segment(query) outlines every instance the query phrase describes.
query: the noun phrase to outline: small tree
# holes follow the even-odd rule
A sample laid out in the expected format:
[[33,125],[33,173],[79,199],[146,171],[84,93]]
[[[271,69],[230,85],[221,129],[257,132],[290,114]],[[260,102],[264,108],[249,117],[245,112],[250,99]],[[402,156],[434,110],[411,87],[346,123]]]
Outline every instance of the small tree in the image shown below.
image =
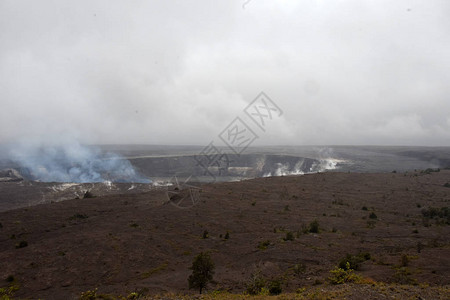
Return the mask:
[[191,267],[192,273],[188,278],[189,288],[190,289],[194,288],[198,288],[201,295],[202,291],[212,279],[214,274],[214,270],[215,266],[209,254],[201,252],[200,254],[195,257]]

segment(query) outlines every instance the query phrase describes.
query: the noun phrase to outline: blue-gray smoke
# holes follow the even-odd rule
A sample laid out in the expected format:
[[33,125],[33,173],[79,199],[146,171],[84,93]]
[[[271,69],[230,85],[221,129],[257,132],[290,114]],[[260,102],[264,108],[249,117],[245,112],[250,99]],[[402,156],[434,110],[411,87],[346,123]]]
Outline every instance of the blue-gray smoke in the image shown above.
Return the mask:
[[32,180],[38,180],[44,182],[74,182],[78,183],[99,182],[111,181],[112,182],[125,182],[148,183],[152,182],[138,173],[129,161],[113,153],[104,153],[99,149],[94,147],[81,145],[76,142],[72,144],[32,147],[17,146],[13,148],[10,157],[19,167],[22,174],[25,178]]

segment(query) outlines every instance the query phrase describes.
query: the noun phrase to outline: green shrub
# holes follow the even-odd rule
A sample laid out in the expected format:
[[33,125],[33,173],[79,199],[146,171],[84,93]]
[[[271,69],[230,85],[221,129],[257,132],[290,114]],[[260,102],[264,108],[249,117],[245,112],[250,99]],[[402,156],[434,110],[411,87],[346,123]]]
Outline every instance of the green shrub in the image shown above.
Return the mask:
[[413,285],[417,284],[417,280],[414,279],[409,276],[412,274],[410,270],[406,267],[401,267],[397,269],[396,272],[393,277],[394,282],[401,284],[413,284]]
[[77,213],[75,214],[71,217],[69,218],[70,220],[83,219],[87,219],[88,217],[88,215],[84,214]]
[[271,243],[270,240],[264,240],[266,241],[261,241],[258,245],[258,249],[263,250],[267,249],[268,245],[269,247]]
[[370,219],[377,219],[377,216],[373,211],[369,216]]
[[306,266],[302,263],[301,262],[299,263],[294,265],[293,270],[295,275],[298,276],[306,271]]
[[274,280],[269,283],[268,288],[270,295],[278,295],[282,293],[282,284],[280,280]]
[[417,244],[417,252],[420,253],[421,253],[421,251],[424,247],[423,243],[419,241]]
[[207,239],[209,236],[209,234],[207,230],[204,230],[203,235],[202,233],[202,238],[205,239]]
[[311,222],[309,226],[309,232],[314,233],[319,233],[319,222],[316,220],[315,220]]
[[287,241],[294,241],[295,238],[293,232],[289,231],[286,234],[285,238],[282,240]]
[[[430,226],[429,225],[429,219],[436,219],[436,224],[441,224],[446,225],[444,224],[450,225],[450,208],[448,207],[444,207],[438,208],[430,207],[427,209],[422,209],[421,214],[422,212],[424,225],[426,227]],[[437,219],[442,219],[440,220]]]
[[405,267],[408,266],[409,262],[409,259],[408,255],[404,254],[402,254],[401,259],[401,267]]
[[263,292],[266,285],[266,281],[259,270],[258,270],[253,273],[252,273],[250,278],[246,285],[246,293],[250,294],[251,295],[259,295]]
[[79,300],[96,300],[97,298],[97,288],[93,290],[89,290],[85,292],[82,292],[80,297]]
[[19,289],[19,286],[16,284],[11,284],[7,287],[0,288],[0,299],[5,300],[12,300],[15,292]]
[[359,267],[361,263],[365,261],[370,260],[371,256],[370,253],[366,252],[362,252],[357,255],[355,255],[347,254],[344,258],[339,261],[338,267],[344,270],[350,270],[348,269],[358,270]]
[[15,247],[17,248],[15,249],[27,247],[28,245],[27,241],[19,241],[21,242],[17,243]]
[[346,268],[347,269],[343,269],[338,267],[330,271],[331,275],[329,279],[332,284],[342,284],[352,282],[358,282],[362,279],[359,275],[355,274],[353,269],[350,268],[350,264],[348,262]]

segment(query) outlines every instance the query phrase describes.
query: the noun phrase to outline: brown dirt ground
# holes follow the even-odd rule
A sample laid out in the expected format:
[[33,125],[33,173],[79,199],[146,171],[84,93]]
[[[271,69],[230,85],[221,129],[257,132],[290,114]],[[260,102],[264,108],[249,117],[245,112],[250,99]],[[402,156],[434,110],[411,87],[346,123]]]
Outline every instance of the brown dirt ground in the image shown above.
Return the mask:
[[[4,279],[13,274],[19,289],[14,295],[19,298],[71,299],[79,297],[81,292],[98,288],[100,293],[127,294],[137,290],[153,295],[169,292],[185,294],[196,294],[188,289],[187,280],[193,258],[201,251],[210,251],[216,265],[215,282],[209,285],[208,291],[221,290],[242,294],[252,273],[258,269],[268,278],[283,278],[283,292],[293,292],[304,286],[309,292],[318,289],[330,292],[338,288],[342,290],[375,290],[385,287],[387,295],[396,298],[420,296],[424,299],[441,298],[441,287],[447,292],[450,281],[450,225],[443,225],[440,219],[424,222],[421,211],[425,207],[449,207],[450,189],[443,186],[450,181],[450,170],[427,174],[421,173],[391,174],[324,173],[311,175],[264,178],[236,182],[203,185],[199,202],[191,208],[180,209],[165,202],[167,198],[164,191],[127,195],[111,195],[88,199],[71,200],[34,206],[0,213],[0,287],[9,285]],[[362,251],[371,253],[371,259],[363,263],[356,273],[375,284],[337,287],[328,284],[329,271],[348,253],[356,254]],[[400,278],[397,274],[402,255],[408,255],[407,275]],[[319,220],[320,233],[302,233],[312,220]],[[303,273],[295,274],[293,266],[300,263],[306,267]],[[294,232],[294,241],[283,241],[287,231]],[[268,240],[271,244],[265,249],[257,248],[260,243]],[[15,248],[20,241],[27,241],[28,247]],[[210,237],[203,240],[202,235],[206,229]],[[377,219],[369,219],[370,212],[377,214]],[[222,239],[228,230],[230,236],[229,240]],[[396,284],[407,284],[405,294],[401,292],[404,287]],[[418,242],[423,246],[419,254],[417,248]]]

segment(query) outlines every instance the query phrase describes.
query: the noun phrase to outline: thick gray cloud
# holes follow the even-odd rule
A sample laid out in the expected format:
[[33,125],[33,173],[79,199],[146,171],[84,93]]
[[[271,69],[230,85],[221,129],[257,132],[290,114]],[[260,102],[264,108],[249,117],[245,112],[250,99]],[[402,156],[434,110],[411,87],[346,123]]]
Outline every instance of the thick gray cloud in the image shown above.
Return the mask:
[[450,10],[450,1],[372,1],[252,0],[242,8],[246,1],[212,0],[186,1],[38,1],[0,0],[0,142],[10,142],[25,139],[54,142],[65,136],[86,143],[203,144],[213,140],[246,106],[261,91],[265,91],[284,111],[283,117],[271,123],[266,133],[260,135],[259,144],[382,144],[405,145],[450,145],[450,21],[447,15]]

